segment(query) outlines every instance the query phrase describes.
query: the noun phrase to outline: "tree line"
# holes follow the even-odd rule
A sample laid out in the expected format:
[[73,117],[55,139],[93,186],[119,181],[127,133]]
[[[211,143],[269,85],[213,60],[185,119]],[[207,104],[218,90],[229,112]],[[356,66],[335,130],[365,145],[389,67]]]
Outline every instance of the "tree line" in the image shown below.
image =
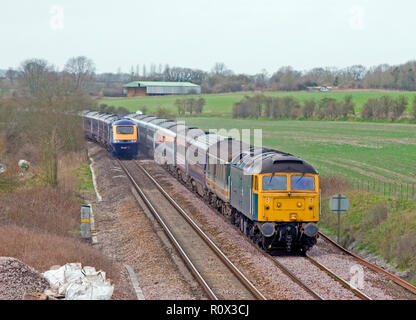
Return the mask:
[[[118,96],[123,96],[123,85],[128,82],[137,80],[156,81],[192,82],[201,85],[202,93],[215,93],[245,91],[289,91],[306,90],[311,87],[327,86],[336,87],[340,89],[372,89],[416,91],[416,61],[410,61],[404,64],[392,66],[384,64],[368,68],[362,65],[355,65],[344,68],[321,67],[308,70],[297,70],[290,66],[284,66],[271,73],[265,70],[253,75],[237,73],[231,70],[223,63],[215,63],[210,71],[183,67],[151,64],[150,66],[140,65],[132,66],[130,72],[124,72],[120,69],[115,73],[91,74],[92,78],[88,80],[82,76],[78,79],[74,79],[78,85],[84,85],[84,81],[88,81],[88,90],[91,95]],[[4,72],[5,81],[0,81],[0,88],[4,91],[13,87],[22,79],[23,73],[21,68],[16,69],[10,68]],[[63,72],[70,74],[86,67],[81,64],[72,69],[65,66]],[[85,57],[84,61],[93,62]]]
[[[354,117],[367,120],[388,119],[395,121],[402,117],[408,103],[406,97],[400,95],[396,100],[386,96],[375,99],[369,99],[364,106],[360,114],[355,113],[356,104],[352,101],[352,96],[347,94],[342,101],[326,97],[318,101],[312,100],[308,100],[301,102],[292,96],[278,97],[269,97],[262,94],[258,94],[253,96],[246,96],[242,101],[238,102],[233,105],[232,114],[232,118],[252,118],[289,119],[305,119],[322,120],[326,119],[331,120],[346,119]],[[410,116],[416,121],[416,96],[413,102],[413,110]]]

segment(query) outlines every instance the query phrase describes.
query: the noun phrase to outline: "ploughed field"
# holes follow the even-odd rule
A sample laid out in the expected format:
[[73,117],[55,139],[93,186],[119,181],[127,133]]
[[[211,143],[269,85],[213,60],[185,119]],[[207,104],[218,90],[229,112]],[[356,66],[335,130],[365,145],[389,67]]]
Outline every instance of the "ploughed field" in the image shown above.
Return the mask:
[[309,162],[317,168],[321,175],[327,176],[338,175],[356,183],[360,179],[377,183],[379,181],[387,183],[408,184],[416,183],[416,125],[366,122],[320,121],[272,120],[249,120],[197,117],[188,117],[184,119],[187,125],[194,126],[205,129],[251,129],[252,136],[254,129],[262,128],[263,146],[276,148],[285,152],[291,153]]
[[[122,106],[134,112],[141,109],[145,106],[148,112],[152,112],[156,111],[158,107],[163,107],[173,113],[177,113],[177,109],[173,103],[179,98],[188,98],[192,97],[197,98],[201,97],[205,99],[206,103],[204,110],[205,115],[231,115],[232,108],[235,103],[241,101],[246,96],[253,96],[255,92],[238,92],[236,93],[206,94],[198,95],[176,96],[154,96],[130,98],[107,98],[99,100],[99,104],[103,104],[112,105],[116,107]],[[411,110],[411,103],[416,96],[416,92],[374,91],[376,92],[358,91],[313,92],[302,91],[288,92],[280,91],[278,92],[264,92],[266,96],[277,97],[292,96],[302,102],[313,99],[317,101],[325,97],[336,99],[342,101],[346,95],[352,95],[353,101],[356,105],[356,111],[360,111],[368,99],[373,98],[377,98],[386,95],[392,98],[396,98],[403,94],[408,100],[407,112]]]

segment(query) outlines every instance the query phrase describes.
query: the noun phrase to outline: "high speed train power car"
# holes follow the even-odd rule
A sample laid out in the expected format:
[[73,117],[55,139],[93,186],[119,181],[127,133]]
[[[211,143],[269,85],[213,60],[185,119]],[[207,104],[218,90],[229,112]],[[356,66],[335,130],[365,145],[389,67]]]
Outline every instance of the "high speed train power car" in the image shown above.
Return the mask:
[[305,253],[316,244],[318,233],[318,224],[320,213],[320,190],[318,173],[311,164],[293,155],[272,149],[255,147],[234,139],[203,131],[197,128],[186,126],[182,123],[147,115],[132,114],[127,116],[125,120],[135,124],[138,130],[138,146],[141,151],[153,157],[156,162],[222,214],[248,237],[266,251],[272,253],[281,251]]
[[138,152],[138,132],[136,123],[128,119],[117,117],[119,116],[104,113],[84,111],[81,115],[83,118],[83,127],[85,136],[90,139],[96,141],[104,146],[115,155],[121,157],[126,157],[130,158],[136,156]]

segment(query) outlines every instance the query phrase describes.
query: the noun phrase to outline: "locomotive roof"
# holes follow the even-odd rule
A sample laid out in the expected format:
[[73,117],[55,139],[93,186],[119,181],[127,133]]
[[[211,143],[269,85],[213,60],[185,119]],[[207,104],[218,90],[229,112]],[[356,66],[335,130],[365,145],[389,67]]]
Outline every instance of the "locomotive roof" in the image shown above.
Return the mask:
[[110,123],[120,118],[116,115],[105,113],[94,111],[89,111],[83,114],[84,117],[93,119],[105,122],[106,123]]
[[248,151],[246,151],[232,161],[232,165],[242,170],[247,174],[252,174],[275,173],[281,172],[286,173],[291,172],[317,174],[319,173],[307,162],[290,154],[271,149],[263,148],[253,147]]
[[113,125],[135,125],[135,123],[131,120],[125,118],[114,122]]

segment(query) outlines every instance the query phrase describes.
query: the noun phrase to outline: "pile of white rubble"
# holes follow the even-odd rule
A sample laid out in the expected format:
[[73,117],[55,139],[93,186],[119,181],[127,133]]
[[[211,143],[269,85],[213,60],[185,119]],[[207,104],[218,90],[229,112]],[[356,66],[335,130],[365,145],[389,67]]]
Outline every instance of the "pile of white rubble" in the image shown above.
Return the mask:
[[59,298],[65,297],[65,300],[107,300],[111,299],[115,287],[111,285],[111,281],[106,279],[106,273],[102,271],[96,271],[94,267],[90,267],[86,266],[82,267],[81,263],[69,263],[62,266],[52,267],[51,270],[47,271],[42,274],[49,283],[50,289],[45,290],[44,292],[47,296]]

